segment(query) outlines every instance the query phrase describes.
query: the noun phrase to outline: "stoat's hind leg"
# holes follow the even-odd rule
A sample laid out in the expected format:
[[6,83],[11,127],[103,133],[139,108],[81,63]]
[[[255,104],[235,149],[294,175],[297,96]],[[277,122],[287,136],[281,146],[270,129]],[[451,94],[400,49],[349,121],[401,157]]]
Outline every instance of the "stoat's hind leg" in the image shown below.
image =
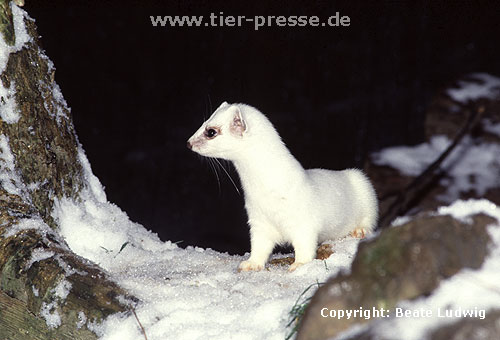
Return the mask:
[[363,218],[356,228],[353,229],[349,234],[350,236],[361,239],[364,238],[373,231],[374,228],[376,223],[376,219],[372,216],[368,216],[364,218]]
[[357,227],[359,228],[356,228],[349,233],[350,236],[353,237],[362,239],[367,235],[368,231],[364,228],[363,228]]
[[350,236],[358,238],[365,238],[365,237],[367,233],[365,228],[357,228],[353,230],[349,233]]

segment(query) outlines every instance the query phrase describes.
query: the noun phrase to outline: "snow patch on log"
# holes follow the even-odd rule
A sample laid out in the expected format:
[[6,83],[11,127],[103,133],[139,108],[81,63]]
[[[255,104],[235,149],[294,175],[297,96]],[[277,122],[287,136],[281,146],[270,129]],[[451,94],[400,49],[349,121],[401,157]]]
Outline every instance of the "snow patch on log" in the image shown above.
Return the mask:
[[9,88],[4,87],[0,81],[0,116],[2,120],[8,124],[12,124],[17,123],[20,117],[19,112],[15,100],[15,84],[12,80]]
[[23,183],[18,174],[15,168],[14,156],[11,151],[9,144],[9,138],[2,134],[0,137],[0,162],[2,163],[0,167],[0,181],[2,188],[10,194],[16,195],[21,197],[25,197],[22,192],[20,188],[24,187]]

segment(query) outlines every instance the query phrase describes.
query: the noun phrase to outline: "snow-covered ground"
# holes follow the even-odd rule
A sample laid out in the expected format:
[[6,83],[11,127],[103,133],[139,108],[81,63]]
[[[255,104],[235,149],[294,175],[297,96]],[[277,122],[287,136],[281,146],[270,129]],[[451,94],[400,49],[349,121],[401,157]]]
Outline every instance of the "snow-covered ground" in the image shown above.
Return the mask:
[[[121,285],[141,300],[137,310],[137,315],[149,339],[284,339],[292,330],[286,327],[290,318],[289,313],[301,293],[312,284],[323,281],[341,270],[348,271],[359,241],[349,238],[332,241],[334,253],[327,261],[316,260],[291,273],[282,267],[270,266],[269,270],[253,273],[237,273],[236,268],[244,257],[218,253],[212,250],[192,247],[183,250],[170,242],[163,242],[139,225],[131,222],[120,209],[107,201],[102,187],[92,172],[84,153],[80,149],[80,159],[84,166],[89,188],[83,195],[84,202],[77,204],[69,200],[59,202],[53,216],[60,222],[62,235],[75,252],[101,265]],[[492,307],[500,309],[499,287],[494,284],[500,281],[500,224],[488,227],[494,241],[491,253],[480,270],[465,270],[443,282],[431,296],[399,304],[398,309],[411,311],[412,316],[375,321],[374,332],[390,339],[423,339],[427,332],[441,325],[456,321],[459,316],[484,318]],[[440,209],[436,214],[449,214],[466,221],[468,215],[483,212],[500,220],[500,208],[486,200],[456,201],[460,192],[474,190],[481,196],[488,188],[498,187],[500,151],[497,144],[478,143],[468,138],[454,152],[444,166],[450,174],[447,178],[448,190],[445,200],[453,203]],[[436,136],[428,143],[413,147],[396,147],[383,150],[374,156],[376,161],[393,167],[408,175],[417,175],[441,153],[450,142],[446,137]],[[134,316],[114,315],[101,326],[94,328],[103,339],[140,339],[142,335],[140,326]],[[430,312],[432,317],[422,316],[418,311]],[[316,290],[307,291],[309,296]]]
[[[170,242],[163,242],[140,225],[130,221],[124,212],[106,200],[102,187],[86,165],[87,180],[93,185],[83,195],[83,204],[67,200],[59,201],[53,215],[61,224],[61,233],[73,251],[97,263],[107,271],[113,279],[142,301],[136,309],[137,316],[146,331],[149,340],[162,339],[284,339],[292,330],[286,326],[289,321],[289,313],[301,293],[312,284],[325,282],[329,276],[341,270],[348,270],[359,241],[350,237],[338,240],[333,245],[334,255],[325,261],[317,260],[290,273],[286,267],[272,266],[262,272],[238,273],[236,268],[244,256],[234,256],[196,247],[181,248]],[[129,340],[143,338],[141,330],[135,316],[116,315],[111,317],[100,327],[94,328],[103,339]],[[86,158],[80,150],[80,159]]]

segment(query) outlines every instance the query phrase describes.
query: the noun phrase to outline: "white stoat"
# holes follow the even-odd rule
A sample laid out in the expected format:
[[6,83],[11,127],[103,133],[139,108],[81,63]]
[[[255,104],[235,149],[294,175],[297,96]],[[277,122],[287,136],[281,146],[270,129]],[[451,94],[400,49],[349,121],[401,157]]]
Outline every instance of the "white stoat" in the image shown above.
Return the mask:
[[187,142],[188,148],[204,156],[221,158],[232,161],[239,175],[244,190],[246,207],[251,238],[251,254],[248,260],[241,262],[239,270],[245,271],[262,269],[276,244],[291,243],[295,251],[295,261],[290,267],[291,271],[301,265],[314,259],[318,242],[345,236],[350,233],[358,237],[363,237],[365,233],[372,231],[376,224],[378,213],[376,194],[369,180],[360,170],[354,169],[335,171],[320,169],[305,170],[285,146],[276,130],[266,116],[253,107],[243,104],[230,104],[224,102]]

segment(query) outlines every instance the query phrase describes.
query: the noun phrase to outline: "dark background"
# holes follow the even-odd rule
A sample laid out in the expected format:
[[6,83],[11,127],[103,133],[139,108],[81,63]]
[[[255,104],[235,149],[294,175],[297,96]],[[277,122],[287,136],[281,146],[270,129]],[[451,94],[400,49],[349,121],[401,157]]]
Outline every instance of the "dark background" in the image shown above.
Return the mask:
[[[500,76],[499,21],[499,6],[485,2],[423,3],[412,2],[310,1],[223,2],[219,1],[28,1],[24,8],[36,21],[43,46],[57,68],[56,79],[72,111],[77,132],[96,174],[106,188],[108,199],[126,211],[133,220],[158,233],[163,240],[182,241],[181,246],[195,245],[239,254],[250,249],[242,196],[238,195],[223,172],[219,170],[220,186],[208,163],[186,148],[186,140],[222,101],[249,103],[268,115],[293,153],[306,168],[315,167],[338,169],[363,165],[368,153],[392,144],[414,144],[422,141],[424,112],[433,95],[462,75],[472,72],[488,72]],[[149,15],[208,15],[222,12],[226,15],[315,15],[325,20],[336,12],[350,17],[350,27],[269,27],[255,31],[251,23],[241,27],[181,28],[153,26]],[[227,168],[237,182],[237,174],[229,164]]]

